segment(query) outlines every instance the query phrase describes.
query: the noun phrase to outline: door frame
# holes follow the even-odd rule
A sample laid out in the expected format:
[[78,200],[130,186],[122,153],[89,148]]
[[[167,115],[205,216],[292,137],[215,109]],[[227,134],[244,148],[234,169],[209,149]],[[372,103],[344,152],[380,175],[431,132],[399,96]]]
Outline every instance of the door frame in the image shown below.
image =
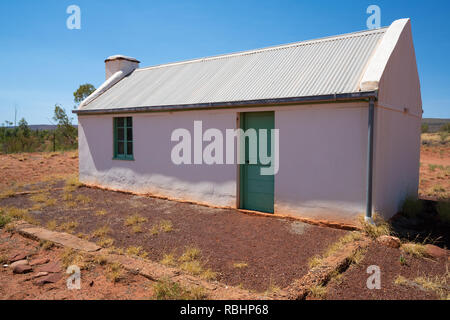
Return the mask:
[[[245,209],[243,206],[243,197],[242,193],[244,192],[241,187],[243,180],[242,175],[243,177],[243,173],[242,166],[245,164],[239,164],[237,161],[236,170],[236,208],[239,209],[249,211],[262,212],[257,210]],[[243,128],[244,122],[243,124],[242,118],[245,113],[273,112],[274,124],[275,126],[275,110],[260,110],[256,111],[244,111],[236,113],[236,128],[245,129]],[[236,147],[236,160],[238,160],[240,156],[240,148],[241,140],[239,135],[236,140],[237,140]],[[275,214],[275,175],[274,177],[274,181],[273,204],[273,213],[263,212],[268,214]]]

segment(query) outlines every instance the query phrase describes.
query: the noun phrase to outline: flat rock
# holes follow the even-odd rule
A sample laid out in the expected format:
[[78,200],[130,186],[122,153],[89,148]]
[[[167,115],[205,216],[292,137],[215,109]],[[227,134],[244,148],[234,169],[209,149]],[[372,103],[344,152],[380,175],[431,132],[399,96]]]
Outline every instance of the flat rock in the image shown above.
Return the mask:
[[28,261],[26,260],[21,260],[13,262],[10,266],[11,268],[15,268],[16,266],[23,265],[28,265]]
[[57,262],[54,262],[38,267],[37,271],[40,272],[56,273],[61,272],[61,265]]
[[46,276],[50,273],[46,272],[39,272],[35,274],[30,278],[34,279],[44,276]]
[[34,282],[35,285],[44,285],[50,283],[55,283],[59,281],[62,277],[63,276],[59,273],[53,273],[46,276],[41,277]]
[[437,246],[429,244],[428,243],[425,247],[426,253],[430,256],[436,258],[444,257],[448,254],[447,250],[441,248]]
[[40,239],[50,241],[63,246],[78,250],[90,252],[98,251],[102,248],[94,243],[81,239],[73,235],[67,233],[51,231],[40,227],[32,226],[25,224],[19,224],[16,228],[18,232],[28,237]]
[[377,242],[387,247],[394,248],[398,248],[401,246],[401,242],[399,238],[393,236],[383,235],[377,238]]
[[19,252],[21,253],[15,253],[11,255],[8,259],[9,262],[12,263],[17,261],[26,259],[27,257],[27,253],[23,252]]
[[18,274],[22,274],[27,273],[32,271],[32,267],[30,265],[26,264],[18,264],[20,265],[16,265],[13,269],[13,273]]
[[32,266],[45,264],[49,262],[50,260],[47,258],[40,258],[32,260],[29,264]]

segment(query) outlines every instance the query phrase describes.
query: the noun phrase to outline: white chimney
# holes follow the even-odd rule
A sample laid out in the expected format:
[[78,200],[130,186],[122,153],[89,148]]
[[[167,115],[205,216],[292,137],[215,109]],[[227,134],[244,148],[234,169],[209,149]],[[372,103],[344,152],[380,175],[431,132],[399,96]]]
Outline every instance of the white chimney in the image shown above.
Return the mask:
[[134,58],[121,55],[116,55],[108,57],[105,61],[105,68],[106,80],[107,80],[118,71],[122,71],[124,75],[127,75],[137,68],[139,68],[140,61]]
[[106,77],[105,82],[90,95],[84,100],[79,105],[78,109],[82,109],[92,101],[109,89],[137,68],[139,68],[139,63],[141,63],[137,59],[121,55],[116,55],[108,57],[105,61],[105,71]]

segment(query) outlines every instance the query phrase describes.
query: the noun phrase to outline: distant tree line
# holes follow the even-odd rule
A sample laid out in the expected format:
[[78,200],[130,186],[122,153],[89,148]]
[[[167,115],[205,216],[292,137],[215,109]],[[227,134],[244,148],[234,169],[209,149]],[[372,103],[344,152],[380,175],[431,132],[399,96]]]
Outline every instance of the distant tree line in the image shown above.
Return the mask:
[[5,121],[0,128],[0,153],[7,153],[32,152],[45,152],[77,149],[77,128],[71,124],[71,120],[64,109],[60,105],[55,105],[53,120],[58,124],[55,130],[31,130],[26,120],[23,118],[19,121],[17,126],[12,126],[13,122]]
[[[69,150],[78,148],[78,130],[72,123],[72,119],[68,116],[66,111],[60,105],[56,104],[54,108],[54,112],[53,119],[57,125],[56,129],[52,130],[32,130],[24,118],[19,121],[17,126],[13,126],[13,122],[5,121],[0,127],[0,153],[38,152],[45,152]],[[83,84],[73,93],[74,101],[77,105],[80,103],[94,91],[95,87],[90,84]]]

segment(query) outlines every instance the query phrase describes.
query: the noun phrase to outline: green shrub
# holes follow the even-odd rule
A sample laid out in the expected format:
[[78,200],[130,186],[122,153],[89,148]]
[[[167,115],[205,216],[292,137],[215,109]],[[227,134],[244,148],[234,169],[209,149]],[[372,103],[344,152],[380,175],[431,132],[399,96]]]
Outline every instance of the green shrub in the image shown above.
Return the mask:
[[441,125],[440,131],[450,133],[450,122],[447,123],[442,126]]
[[4,214],[0,210],[0,228],[3,228],[6,224],[10,223],[12,219],[8,216]]

